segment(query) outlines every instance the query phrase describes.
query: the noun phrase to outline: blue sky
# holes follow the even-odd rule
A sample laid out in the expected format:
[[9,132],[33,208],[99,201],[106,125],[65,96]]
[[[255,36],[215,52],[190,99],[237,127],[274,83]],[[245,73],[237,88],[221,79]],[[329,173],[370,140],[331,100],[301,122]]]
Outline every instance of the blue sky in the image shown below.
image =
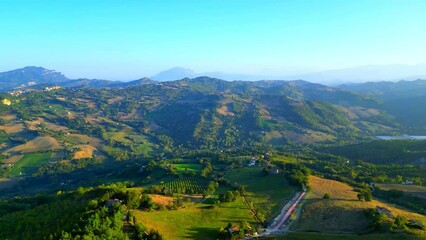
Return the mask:
[[82,77],[129,80],[152,75],[162,70],[177,66],[190,68],[198,72],[211,71],[275,75],[333,69],[372,64],[411,64],[426,63],[426,1],[422,0],[262,0],[218,0],[214,1],[200,0],[154,0],[148,1],[46,0],[1,0],[0,5],[0,72],[29,65],[41,66],[60,71],[73,78]]

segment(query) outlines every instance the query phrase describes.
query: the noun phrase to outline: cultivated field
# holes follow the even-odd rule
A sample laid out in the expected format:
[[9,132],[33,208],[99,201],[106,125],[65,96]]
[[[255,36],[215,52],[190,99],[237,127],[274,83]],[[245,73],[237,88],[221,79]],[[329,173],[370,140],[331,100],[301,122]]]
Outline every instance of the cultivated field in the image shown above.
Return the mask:
[[0,119],[1,118],[6,121],[11,121],[17,119],[17,118],[16,114],[8,113],[4,113],[0,115]]
[[209,182],[209,181],[203,178],[194,176],[183,176],[177,179],[173,179],[170,181],[165,181],[165,183],[161,185],[163,186],[175,193],[197,194],[202,194],[206,189]]
[[70,130],[67,127],[53,123],[47,122],[45,122],[46,126],[47,131],[48,130],[57,131],[65,131]]
[[346,184],[337,181],[325,179],[319,177],[313,176],[309,176],[309,183],[312,187],[312,191],[308,193],[305,199],[322,199],[325,193],[331,194],[331,199],[337,199],[346,200],[357,199],[357,193],[353,191],[353,188]]
[[16,155],[12,156],[2,161],[6,164],[13,164],[17,162],[23,157],[25,156],[23,155]]
[[17,124],[9,125],[4,125],[0,126],[0,130],[2,130],[6,132],[7,134],[12,135],[22,132],[25,128],[25,126],[21,123]]
[[35,120],[31,121],[25,121],[25,123],[27,126],[29,130],[35,130],[39,127],[41,123],[44,123],[44,119],[39,117]]
[[17,176],[23,174],[27,174],[25,175],[32,174],[36,169],[36,168],[48,162],[50,158],[51,154],[51,152],[46,152],[44,153],[38,153],[30,154],[26,155],[17,162],[15,164],[10,173],[11,176]]
[[40,128],[42,123],[44,124],[47,130],[58,131],[63,131],[68,130],[68,128],[64,126],[59,125],[54,123],[49,122],[44,119],[39,117],[35,120],[31,121],[25,121],[25,122],[28,127],[28,129],[33,130]]
[[192,172],[196,173],[200,172],[202,168],[201,164],[195,163],[180,163],[176,164],[172,164],[176,167],[178,173]]
[[98,150],[94,147],[90,145],[79,145],[75,147],[79,148],[78,149],[74,154],[73,159],[79,159],[88,158],[92,158],[93,156],[94,151]]
[[90,137],[86,135],[78,134],[67,134],[65,138],[66,140],[74,144],[88,144],[94,147],[98,147],[102,145],[102,140],[101,140],[97,138]]
[[[291,226],[292,231],[311,231],[327,233],[356,233],[363,232],[368,229],[369,219],[364,215],[364,210],[368,208],[374,208],[377,206],[386,207],[396,216],[400,215],[412,220],[419,220],[425,224],[426,220],[425,216],[399,208],[394,206],[377,200],[373,200],[369,202],[360,201],[356,198],[357,193],[353,191],[351,187],[343,183],[331,180],[324,179],[314,176],[310,176],[310,184],[312,191],[308,193],[303,206],[303,210],[300,217]],[[331,199],[322,199],[325,193],[330,193]]]
[[396,189],[415,196],[426,199],[426,186],[412,185],[392,184],[377,184],[375,185],[385,190]]
[[135,130],[134,129],[129,127],[125,127],[124,129],[118,130],[114,132],[107,132],[106,135],[108,139],[123,143],[126,145],[131,146],[133,150],[139,154],[141,154],[146,156],[154,149],[151,149],[155,146],[149,141],[148,137],[145,136],[140,134],[135,134]]
[[149,196],[151,197],[154,203],[158,205],[169,206],[173,202],[174,198],[169,196],[160,195],[156,194],[150,194]]
[[62,149],[62,147],[56,139],[52,137],[48,136],[44,136],[42,137],[38,137],[26,143],[10,149],[5,152],[12,152],[10,153],[16,152],[29,153],[33,152],[46,151],[51,151],[58,150]]

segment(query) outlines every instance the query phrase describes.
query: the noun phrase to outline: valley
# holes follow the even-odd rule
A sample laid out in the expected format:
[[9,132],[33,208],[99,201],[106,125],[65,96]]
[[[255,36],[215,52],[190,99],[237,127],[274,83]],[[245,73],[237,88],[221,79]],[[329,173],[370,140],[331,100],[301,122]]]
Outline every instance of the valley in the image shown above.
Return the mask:
[[[167,82],[153,82],[147,80],[141,85],[68,86],[59,81],[49,89],[35,85],[23,90],[1,93],[0,98],[9,100],[11,104],[0,104],[0,238],[11,239],[29,238],[40,239],[50,236],[54,239],[76,239],[94,235],[116,239],[236,239],[255,236],[297,239],[301,238],[342,237],[365,239],[376,236],[392,236],[398,239],[426,236],[424,227],[426,210],[424,199],[426,145],[424,141],[411,139],[381,140],[375,136],[395,136],[404,132],[408,128],[422,130],[421,126],[407,126],[383,107],[381,100],[371,96],[302,81],[285,81],[231,82],[205,77]],[[68,217],[68,223],[59,222],[46,229],[34,223],[34,215],[44,222],[52,222],[60,213]],[[288,220],[285,209],[289,209],[306,185],[307,191]],[[383,218],[376,210],[377,205],[392,211],[393,218]],[[411,181],[414,185],[402,185],[402,181]]]
[[299,0],[103,1],[6,0],[0,3],[0,240],[366,240],[426,240],[426,47],[426,26],[426,0],[354,1],[330,0]]

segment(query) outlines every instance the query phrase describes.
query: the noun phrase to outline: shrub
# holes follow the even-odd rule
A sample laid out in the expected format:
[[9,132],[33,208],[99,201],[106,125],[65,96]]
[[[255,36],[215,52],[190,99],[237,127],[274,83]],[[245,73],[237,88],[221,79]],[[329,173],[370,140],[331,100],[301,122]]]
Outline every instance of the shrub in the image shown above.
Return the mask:
[[332,196],[328,193],[325,193],[323,197],[323,199],[330,199],[331,197]]

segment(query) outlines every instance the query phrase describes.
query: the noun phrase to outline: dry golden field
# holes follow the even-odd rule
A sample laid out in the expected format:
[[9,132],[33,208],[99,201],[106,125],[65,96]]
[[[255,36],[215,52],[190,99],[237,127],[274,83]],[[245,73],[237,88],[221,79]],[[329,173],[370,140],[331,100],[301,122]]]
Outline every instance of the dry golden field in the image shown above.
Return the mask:
[[0,130],[4,130],[7,134],[11,135],[19,133],[23,131],[24,131],[25,127],[22,123],[18,123],[20,124],[4,125],[0,126]]
[[[337,181],[324,179],[314,176],[310,176],[310,185],[313,190],[307,194],[300,217],[292,224],[291,229],[297,231],[314,231],[328,233],[357,233],[362,232],[368,229],[369,220],[364,213],[364,209],[373,208],[379,206],[388,208],[394,216],[400,215],[412,220],[419,220],[426,225],[426,220],[425,216],[409,211],[375,199],[369,202],[357,200],[357,193],[353,191],[353,188],[343,183]],[[331,199],[323,199],[325,192],[331,195]]]
[[17,146],[6,151],[8,153],[18,152],[27,153],[45,151],[52,151],[59,150],[63,148],[55,138],[48,136],[41,136],[43,137],[38,137],[24,144]]

